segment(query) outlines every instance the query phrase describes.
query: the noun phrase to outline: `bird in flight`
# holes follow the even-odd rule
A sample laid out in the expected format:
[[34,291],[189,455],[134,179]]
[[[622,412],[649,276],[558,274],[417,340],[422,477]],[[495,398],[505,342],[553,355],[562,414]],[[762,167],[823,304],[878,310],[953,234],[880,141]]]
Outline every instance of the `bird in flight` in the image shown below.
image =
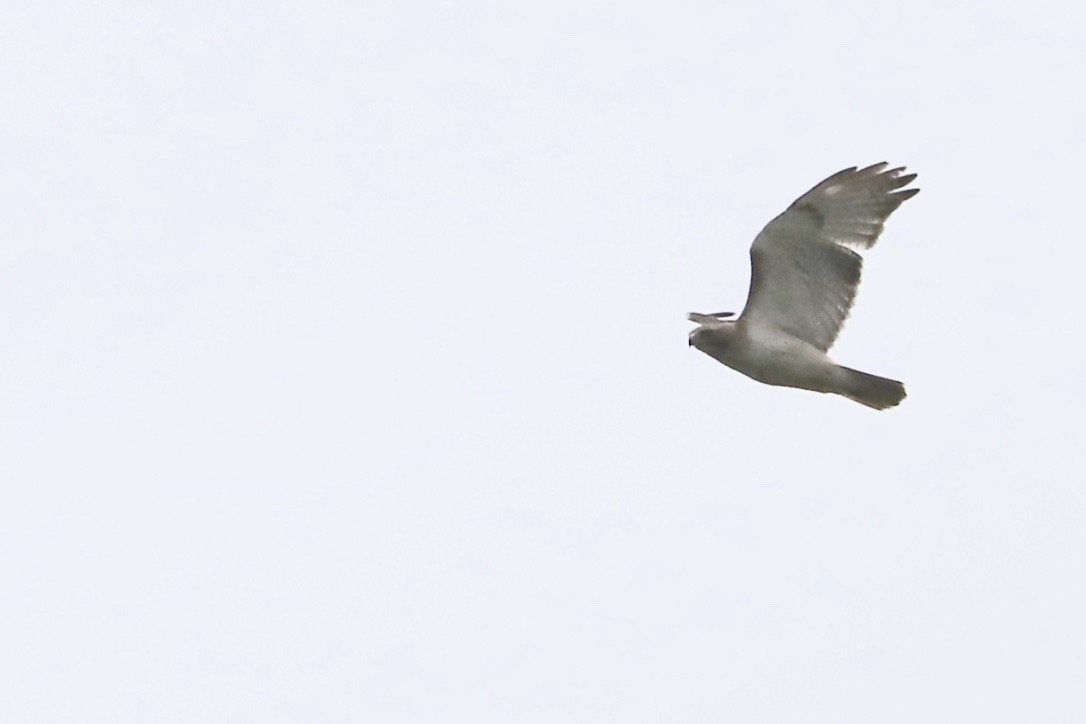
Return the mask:
[[751,246],[751,284],[743,313],[688,314],[689,320],[699,324],[689,335],[689,344],[722,363],[762,383],[841,395],[878,411],[898,405],[907,396],[903,383],[837,365],[826,354],[836,339],[852,307],[861,276],[862,258],[858,252],[874,246],[888,217],[899,205],[919,192],[919,188],[903,189],[916,178],[916,174],[903,174],[904,168],[889,168],[885,161],[859,170],[855,166],[831,175],[808,191],[763,229]]

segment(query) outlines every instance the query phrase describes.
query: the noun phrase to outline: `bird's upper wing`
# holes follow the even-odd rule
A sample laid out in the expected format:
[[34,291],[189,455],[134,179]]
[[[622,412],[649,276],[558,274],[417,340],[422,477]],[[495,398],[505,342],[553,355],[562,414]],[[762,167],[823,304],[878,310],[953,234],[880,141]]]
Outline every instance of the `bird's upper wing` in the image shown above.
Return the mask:
[[808,342],[824,352],[832,345],[850,311],[861,276],[862,258],[851,247],[865,249],[875,244],[887,218],[902,202],[918,193],[919,189],[901,189],[915,178],[915,174],[902,175],[903,168],[887,169],[888,164],[880,163],[863,169],[849,168],[830,176],[798,199],[782,214],[769,223],[757,237],[751,249],[752,277],[747,303],[741,318],[751,324],[771,326]]

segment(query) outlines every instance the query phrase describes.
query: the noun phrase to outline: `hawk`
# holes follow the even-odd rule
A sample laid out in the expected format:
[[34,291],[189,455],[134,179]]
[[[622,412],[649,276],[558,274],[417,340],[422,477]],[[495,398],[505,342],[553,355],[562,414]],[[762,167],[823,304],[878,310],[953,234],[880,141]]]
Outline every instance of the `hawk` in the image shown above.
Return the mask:
[[689,320],[699,324],[689,335],[689,345],[745,375],[765,384],[837,394],[877,410],[897,406],[907,394],[902,383],[835,364],[827,355],[851,310],[860,280],[863,259],[857,251],[869,249],[876,243],[887,219],[899,205],[919,192],[919,188],[904,188],[916,178],[916,174],[904,174],[904,167],[890,169],[885,161],[862,169],[852,167],[829,176],[803,195],[759,233],[751,248],[751,284],[743,313],[688,314]]

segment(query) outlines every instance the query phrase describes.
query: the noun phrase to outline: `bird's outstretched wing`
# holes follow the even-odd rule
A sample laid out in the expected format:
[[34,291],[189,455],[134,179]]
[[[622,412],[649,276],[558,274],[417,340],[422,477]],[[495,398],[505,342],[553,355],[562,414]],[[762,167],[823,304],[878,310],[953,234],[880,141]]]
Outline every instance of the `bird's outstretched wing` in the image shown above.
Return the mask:
[[915,174],[902,175],[904,168],[887,169],[888,163],[880,163],[863,169],[849,168],[830,176],[798,199],[782,214],[769,223],[757,237],[751,249],[752,278],[747,303],[741,318],[749,324],[770,326],[806,341],[824,352],[832,345],[849,313],[861,277],[862,257],[852,248],[867,249],[876,242],[886,220],[902,202],[918,193],[919,189],[901,189],[915,178]]

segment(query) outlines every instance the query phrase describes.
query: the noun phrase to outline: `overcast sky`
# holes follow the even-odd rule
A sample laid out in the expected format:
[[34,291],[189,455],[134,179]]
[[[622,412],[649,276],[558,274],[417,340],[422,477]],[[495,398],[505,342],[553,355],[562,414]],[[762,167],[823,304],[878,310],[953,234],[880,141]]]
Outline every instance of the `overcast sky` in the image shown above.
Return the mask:
[[[11,2],[0,25],[0,480],[0,719],[12,722],[821,722],[830,723],[1086,722],[1086,484],[1083,480],[1084,308],[1082,12],[1071,2],[955,4],[842,2],[216,2]],[[759,385],[687,347],[687,311],[741,310],[749,281],[748,246],[765,223],[830,172],[885,160],[917,172],[921,193],[895,213],[868,260],[857,306],[832,356],[846,365],[906,382],[908,400],[882,414],[837,397]]]

